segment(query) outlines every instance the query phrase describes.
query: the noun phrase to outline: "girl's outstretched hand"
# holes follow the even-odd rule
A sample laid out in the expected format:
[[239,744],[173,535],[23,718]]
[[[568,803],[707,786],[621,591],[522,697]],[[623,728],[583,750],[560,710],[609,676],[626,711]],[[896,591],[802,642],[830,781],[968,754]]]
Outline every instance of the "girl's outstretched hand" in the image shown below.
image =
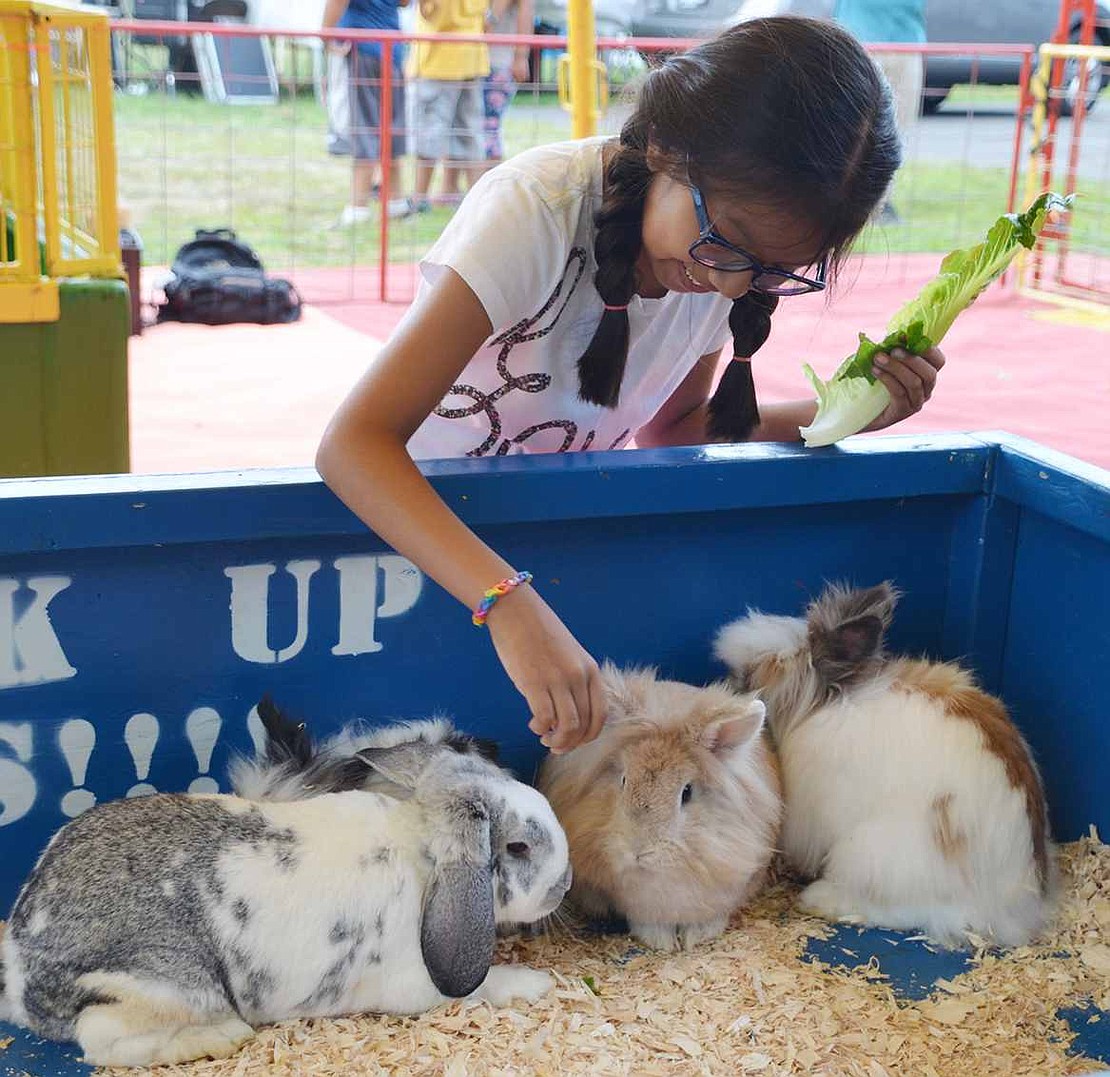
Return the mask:
[[555,753],[566,752],[597,737],[605,720],[605,699],[597,663],[582,647],[554,612],[531,587],[522,587],[498,602],[490,612],[486,623],[499,658],[510,679],[525,698],[532,714],[528,727]]
[[873,372],[885,386],[891,395],[891,401],[886,408],[866,429],[872,431],[888,427],[918,412],[930,398],[934,389],[938,373],[945,363],[945,357],[939,348],[931,347],[920,356],[897,348],[888,355],[881,353],[875,357]]

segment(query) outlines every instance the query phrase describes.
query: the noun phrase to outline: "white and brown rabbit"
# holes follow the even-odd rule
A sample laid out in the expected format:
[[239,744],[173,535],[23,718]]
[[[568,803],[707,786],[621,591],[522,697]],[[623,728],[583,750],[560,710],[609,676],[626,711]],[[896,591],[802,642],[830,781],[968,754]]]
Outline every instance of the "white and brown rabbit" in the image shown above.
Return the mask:
[[954,664],[886,656],[882,644],[898,595],[888,583],[866,589],[828,588],[801,618],[753,613],[719,631],[714,653],[731,668],[738,688],[758,692],[767,705],[769,725],[779,751],[787,806],[782,841],[788,865],[814,881],[801,893],[801,905],[821,915],[895,928],[921,928],[942,945],[966,945],[968,931],[1006,946],[1026,943],[1042,929],[1050,913],[1054,860],[1041,781],[1029,749],[999,700],[979,689],[968,672]]
[[599,738],[564,755],[546,757],[537,784],[548,797],[567,834],[574,873],[571,902],[586,915],[622,914],[635,937],[660,950],[684,949],[723,933],[731,913],[751,898],[763,882],[775,848],[781,812],[779,782],[773,754],[763,733],[764,705],[756,699],[739,695],[723,684],[700,687],[659,679],[651,669],[622,671],[607,663],[602,672],[610,714]]
[[376,771],[406,798],[354,789],[289,801],[252,801],[233,796],[159,795],[98,805],[59,830],[18,895],[0,951],[0,1011],[45,1037],[78,1040],[88,1061],[104,1065],[149,1065],[228,1055],[253,1035],[253,1025],[289,1018],[369,1011],[412,1014],[468,993],[502,1005],[512,998],[537,999],[554,984],[547,972],[492,963],[497,922],[534,922],[556,909],[571,882],[565,837],[545,798],[481,757],[404,734],[396,745],[360,749],[347,767]]

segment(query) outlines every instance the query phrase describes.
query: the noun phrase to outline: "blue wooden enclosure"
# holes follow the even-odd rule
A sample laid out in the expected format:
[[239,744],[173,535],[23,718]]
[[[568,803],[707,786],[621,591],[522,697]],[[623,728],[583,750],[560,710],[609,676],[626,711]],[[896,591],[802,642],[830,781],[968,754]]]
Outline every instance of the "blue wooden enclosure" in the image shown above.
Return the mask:
[[[718,675],[708,647],[716,627],[750,606],[796,614],[829,578],[869,584],[889,577],[905,592],[892,631],[893,648],[969,660],[988,688],[1004,696],[1042,763],[1057,836],[1074,839],[1094,823],[1110,835],[1108,668],[1110,656],[1110,475],[1011,437],[963,436],[867,439],[830,451],[751,446],[443,462],[426,469],[447,502],[517,566],[535,572],[536,584],[593,654],[623,663],[655,663],[668,675],[698,682]],[[502,673],[486,635],[449,596],[365,530],[309,470],[182,476],[15,480],[0,485],[0,916],[53,830],[93,803],[152,790],[212,790],[222,786],[230,753],[248,751],[260,727],[251,709],[265,692],[323,733],[356,716],[382,720],[448,712],[465,728],[500,739],[510,763],[529,777],[540,753],[520,698]]]

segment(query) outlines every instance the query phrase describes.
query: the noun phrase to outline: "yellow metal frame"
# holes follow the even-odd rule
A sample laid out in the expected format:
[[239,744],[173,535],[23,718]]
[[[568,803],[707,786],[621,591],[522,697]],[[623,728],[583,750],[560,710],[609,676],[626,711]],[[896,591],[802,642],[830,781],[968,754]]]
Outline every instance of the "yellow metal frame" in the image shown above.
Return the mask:
[[[57,278],[80,276],[122,278],[119,246],[110,29],[108,14],[88,8],[29,0],[0,0],[0,323],[47,321],[58,319]],[[6,226],[12,224],[15,250],[8,249]]]
[[597,122],[608,101],[607,69],[597,58],[595,22],[592,3],[588,0],[569,0],[567,7],[568,25],[568,52],[559,59],[557,70],[558,93],[560,104],[572,114],[572,137],[583,138],[596,134]]
[[[1052,66],[1055,61],[1073,59],[1092,59],[1110,63],[1110,46],[1046,43],[1039,47],[1038,66],[1030,82],[1034,103],[1031,116],[1032,128],[1032,145],[1026,177],[1025,204],[1030,204],[1041,190],[1046,137],[1045,130],[1048,120],[1048,104],[1051,90]],[[1071,306],[1081,309],[1092,306],[1092,301],[1063,292],[1037,288],[1027,282],[1031,252],[1021,251],[1017,265],[1019,290],[1022,294],[1049,299],[1062,306]]]

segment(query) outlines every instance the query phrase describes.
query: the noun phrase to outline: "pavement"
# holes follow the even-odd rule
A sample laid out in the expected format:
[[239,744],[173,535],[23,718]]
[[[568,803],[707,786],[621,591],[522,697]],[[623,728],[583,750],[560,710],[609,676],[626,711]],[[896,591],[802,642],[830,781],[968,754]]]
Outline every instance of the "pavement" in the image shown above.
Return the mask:
[[[356,279],[345,270],[300,270],[295,278],[303,293],[317,298],[297,324],[267,327],[159,324],[132,339],[130,362],[132,469],[141,473],[310,465],[326,422],[406,311],[406,304],[375,302],[376,284],[369,272]],[[1071,309],[1021,295],[995,284],[956,322],[942,345],[948,360],[928,407],[890,432],[919,433],[1000,429],[1025,436],[1088,462],[1110,469],[1110,307]],[[771,338],[753,361],[761,401],[811,397],[801,364],[808,361],[825,377],[855,348],[858,331],[880,334],[888,318],[937,271],[937,255],[872,255],[853,260],[831,297],[805,296],[784,300],[776,313]]]

